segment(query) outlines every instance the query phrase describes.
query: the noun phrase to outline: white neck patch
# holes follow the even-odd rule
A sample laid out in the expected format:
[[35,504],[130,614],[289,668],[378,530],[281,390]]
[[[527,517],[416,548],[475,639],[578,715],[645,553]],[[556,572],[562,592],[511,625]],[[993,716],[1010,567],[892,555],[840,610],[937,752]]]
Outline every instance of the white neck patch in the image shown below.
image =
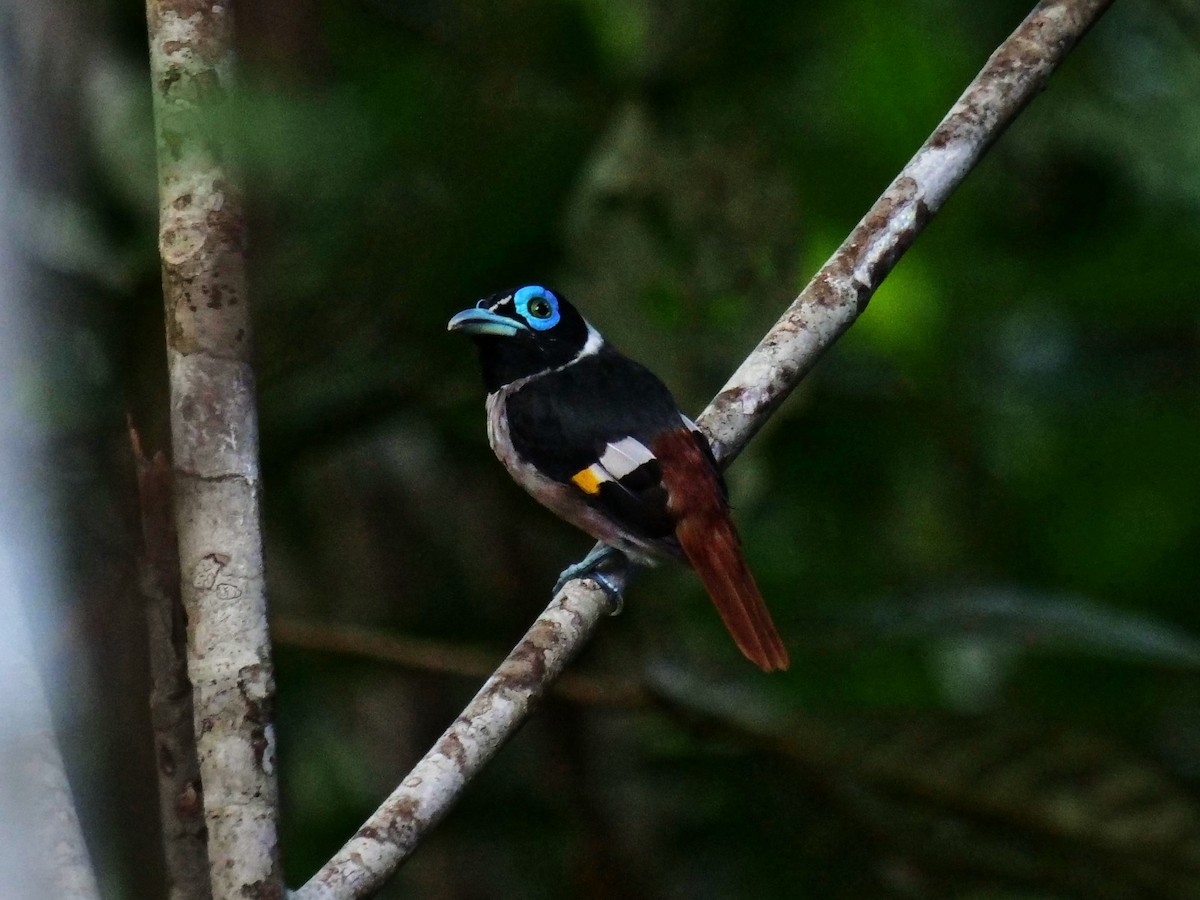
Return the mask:
[[604,344],[604,339],[596,329],[589,323],[585,321],[588,333],[588,338],[580,352],[566,365],[569,365],[584,357],[596,354]]

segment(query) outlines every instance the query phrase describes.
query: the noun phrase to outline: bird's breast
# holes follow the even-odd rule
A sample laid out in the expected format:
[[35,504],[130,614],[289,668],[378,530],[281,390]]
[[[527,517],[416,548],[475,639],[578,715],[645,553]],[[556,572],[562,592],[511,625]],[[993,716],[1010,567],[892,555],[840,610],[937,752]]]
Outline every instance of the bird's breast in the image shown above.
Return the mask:
[[517,453],[512,442],[506,406],[514,386],[508,385],[488,395],[486,403],[488,440],[493,452],[516,482],[539,502],[565,517],[570,518],[565,508],[575,498],[573,489],[548,477]]

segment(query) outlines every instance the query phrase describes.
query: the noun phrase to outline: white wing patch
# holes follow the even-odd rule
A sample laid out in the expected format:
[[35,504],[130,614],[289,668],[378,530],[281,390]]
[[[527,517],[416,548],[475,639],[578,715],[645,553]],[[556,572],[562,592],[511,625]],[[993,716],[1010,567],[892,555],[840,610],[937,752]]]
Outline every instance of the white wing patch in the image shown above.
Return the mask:
[[656,459],[654,454],[639,441],[631,437],[627,437],[613,443],[609,443],[600,458],[599,463],[614,479],[619,480],[643,465]]
[[630,436],[607,445],[599,461],[575,474],[571,480],[581,489],[590,495],[598,493],[600,484],[611,481],[618,481],[641,466],[656,459],[654,454],[640,442]]

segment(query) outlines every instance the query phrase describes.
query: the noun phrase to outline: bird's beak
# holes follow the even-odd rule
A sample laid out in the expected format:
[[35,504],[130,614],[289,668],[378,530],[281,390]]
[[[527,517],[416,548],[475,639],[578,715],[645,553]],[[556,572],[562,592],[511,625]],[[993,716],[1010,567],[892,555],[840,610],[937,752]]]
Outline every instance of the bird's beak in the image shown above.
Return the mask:
[[453,332],[461,332],[471,335],[513,336],[525,329],[522,324],[512,319],[485,309],[469,308],[453,316],[448,323],[448,331]]

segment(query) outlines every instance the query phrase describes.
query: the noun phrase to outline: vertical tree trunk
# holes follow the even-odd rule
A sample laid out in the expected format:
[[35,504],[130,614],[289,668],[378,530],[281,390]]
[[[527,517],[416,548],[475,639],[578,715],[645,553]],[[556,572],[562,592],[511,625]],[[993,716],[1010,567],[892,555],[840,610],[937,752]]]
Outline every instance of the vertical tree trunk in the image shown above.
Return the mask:
[[275,691],[267,626],[259,503],[258,439],[245,281],[242,199],[220,135],[221,117],[227,106],[233,67],[230,4],[209,0],[148,0],[147,10],[159,173],[160,237],[170,379],[174,485],[183,599],[188,621],[188,671],[192,686],[214,900],[283,897],[278,855],[275,744],[272,717]]
[[144,547],[140,578],[146,609],[151,684],[150,705],[158,783],[160,818],[167,878],[167,900],[211,900],[202,786],[197,755],[190,681],[187,676],[186,625],[181,601],[177,535],[174,523],[170,466],[161,452],[150,458],[144,456],[137,431],[130,430],[137,471]]

